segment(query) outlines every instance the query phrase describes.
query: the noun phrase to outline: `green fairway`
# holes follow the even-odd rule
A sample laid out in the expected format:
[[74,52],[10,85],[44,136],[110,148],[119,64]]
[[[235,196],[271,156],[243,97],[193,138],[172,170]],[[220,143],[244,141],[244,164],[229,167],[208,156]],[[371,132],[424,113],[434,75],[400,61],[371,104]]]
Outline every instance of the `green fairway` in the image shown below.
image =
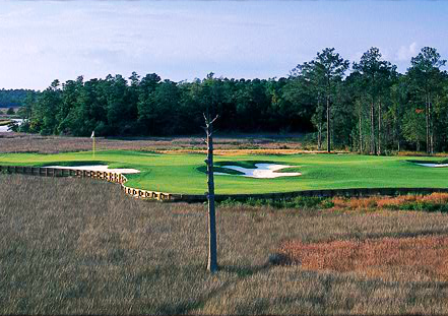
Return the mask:
[[[315,189],[357,188],[382,187],[420,187],[443,188],[448,187],[448,168],[431,168],[417,165],[411,161],[440,161],[440,158],[397,157],[383,157],[342,154],[302,154],[298,155],[259,155],[237,156],[215,156],[216,166],[230,165],[234,162],[241,166],[249,166],[257,162],[269,162],[294,166],[293,168],[282,169],[282,172],[300,172],[302,176],[270,179],[256,179],[243,177],[234,172],[220,168],[215,171],[233,173],[233,175],[219,175],[215,177],[217,194],[226,194],[282,192]],[[94,160],[91,152],[66,153],[53,155],[33,154],[0,154],[0,165],[24,165],[31,166],[97,164],[106,164],[113,168],[123,167],[139,169],[142,173],[127,175],[128,181],[127,185],[132,187],[171,193],[200,194],[206,192],[206,176],[204,172],[204,163],[205,155],[199,154],[163,154],[129,151],[103,151],[96,154]]]

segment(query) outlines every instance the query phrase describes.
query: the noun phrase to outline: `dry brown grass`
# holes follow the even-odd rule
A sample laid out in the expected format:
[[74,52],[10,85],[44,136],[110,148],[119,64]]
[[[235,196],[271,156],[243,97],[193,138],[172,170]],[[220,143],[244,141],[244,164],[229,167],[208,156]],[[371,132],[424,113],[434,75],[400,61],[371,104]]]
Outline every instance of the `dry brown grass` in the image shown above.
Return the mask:
[[433,193],[428,195],[404,195],[392,197],[390,196],[379,196],[360,198],[353,198],[335,197],[330,200],[333,206],[330,210],[337,211],[370,211],[397,209],[406,209],[406,206],[422,205],[424,210],[424,205],[445,206],[448,202],[448,193]]
[[413,279],[428,282],[448,282],[448,236],[422,236],[410,238],[386,238],[359,240],[348,240],[314,243],[316,244],[304,244],[299,241],[285,243],[280,251],[284,256],[284,262],[291,264],[300,264],[303,269],[317,271],[356,272],[362,276],[373,278],[379,278],[383,280],[396,281]]
[[[23,152],[56,153],[61,152],[88,151],[92,149],[92,140],[87,137],[73,137],[45,136],[16,133],[0,133],[0,153]],[[169,152],[205,152],[206,147],[202,137],[154,137],[138,139],[136,138],[122,138],[118,139],[97,137],[96,142],[97,150],[139,150]],[[292,151],[303,150],[301,142],[302,137],[299,135],[293,135],[289,138],[280,138],[273,135],[268,137],[246,136],[243,135],[239,137],[219,137],[214,139],[215,149],[225,151],[238,149],[273,152]]]
[[[219,149],[214,151],[214,154],[220,156],[229,156],[252,155],[285,155],[308,154],[328,154],[323,151],[310,150],[296,149],[270,149],[264,148],[262,149]],[[206,154],[206,149],[202,150],[198,150],[180,149],[177,150],[173,149],[167,150],[157,150],[157,152],[168,154],[177,153],[187,154],[192,153],[199,153]],[[348,153],[348,151],[333,151],[332,154],[337,154]]]
[[355,198],[334,197],[334,198],[330,199],[334,206],[333,206],[332,210],[365,210],[378,207],[377,206],[378,202],[381,198],[377,197]]
[[206,205],[168,204],[135,200],[122,195],[118,186],[97,181],[62,178],[58,179],[14,176],[0,176],[0,314],[256,314],[392,314],[407,313],[448,314],[448,283],[428,274],[426,278],[402,272],[405,266],[384,266],[386,270],[404,274],[400,279],[383,278],[383,274],[364,275],[348,271],[311,271],[297,265],[283,266],[272,264],[277,249],[289,241],[299,241],[304,245],[333,241],[362,243],[366,240],[384,238],[440,238],[448,236],[448,216],[438,213],[380,211],[371,213],[289,209],[281,210],[243,206],[218,208],[217,217],[220,273],[212,277],[205,271],[206,253]]
[[[417,156],[428,157],[428,155],[427,153],[422,151],[418,152],[414,151],[401,151],[397,153],[400,156],[413,156],[413,157]],[[436,157],[447,157],[448,155],[448,153],[444,152],[446,153],[436,153],[431,155],[431,156]]]

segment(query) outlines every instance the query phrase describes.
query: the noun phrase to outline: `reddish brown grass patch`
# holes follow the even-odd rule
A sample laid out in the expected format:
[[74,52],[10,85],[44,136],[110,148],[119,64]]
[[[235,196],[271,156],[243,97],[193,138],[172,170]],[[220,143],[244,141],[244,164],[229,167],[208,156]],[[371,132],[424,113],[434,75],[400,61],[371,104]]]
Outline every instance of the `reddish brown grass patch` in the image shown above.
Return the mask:
[[386,279],[396,279],[404,276],[408,280],[410,276],[415,280],[431,280],[448,281],[448,236],[423,236],[415,238],[391,238],[369,239],[363,241],[353,240],[341,240],[308,244],[304,244],[298,241],[285,243],[279,252],[283,255],[284,263],[293,264],[299,264],[304,270],[347,272],[354,272],[369,277],[380,277]]
[[412,202],[420,201],[424,198],[423,196],[411,195],[401,195],[403,196],[391,197],[384,197],[376,198],[376,203],[379,208],[386,208],[394,206],[399,206]]
[[374,208],[377,206],[377,202],[378,198],[376,197],[360,198],[350,198],[338,197],[334,197],[332,200],[334,210],[341,209],[345,209],[347,208],[351,210],[367,209]]
[[330,199],[334,206],[330,209],[334,211],[359,210],[371,210],[376,211],[379,209],[383,210],[400,208],[414,203],[421,204],[443,205],[448,203],[448,193],[434,193],[427,195],[404,195],[392,197],[390,196],[380,196],[356,198],[336,197]]

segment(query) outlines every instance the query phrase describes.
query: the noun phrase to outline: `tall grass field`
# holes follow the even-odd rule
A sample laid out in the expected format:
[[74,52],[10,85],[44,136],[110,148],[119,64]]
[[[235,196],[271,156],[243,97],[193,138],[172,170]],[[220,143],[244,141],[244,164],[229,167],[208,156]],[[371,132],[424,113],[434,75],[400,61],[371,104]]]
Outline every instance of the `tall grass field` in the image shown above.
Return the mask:
[[[123,196],[118,186],[88,179],[46,178],[16,175],[0,175],[0,314],[53,315],[283,315],[349,315],[448,314],[447,237],[448,217],[445,213],[401,210],[388,210],[384,200],[348,201],[344,210],[341,200],[333,200],[334,209],[324,209],[318,206],[276,209],[265,206],[219,205],[217,211],[218,262],[220,269],[216,275],[206,272],[207,248],[207,207],[202,204],[148,202]],[[292,263],[277,264],[277,254],[292,250]],[[317,263],[312,248],[326,260]],[[402,240],[406,241],[402,246],[394,244]],[[384,250],[378,244],[388,246]]]

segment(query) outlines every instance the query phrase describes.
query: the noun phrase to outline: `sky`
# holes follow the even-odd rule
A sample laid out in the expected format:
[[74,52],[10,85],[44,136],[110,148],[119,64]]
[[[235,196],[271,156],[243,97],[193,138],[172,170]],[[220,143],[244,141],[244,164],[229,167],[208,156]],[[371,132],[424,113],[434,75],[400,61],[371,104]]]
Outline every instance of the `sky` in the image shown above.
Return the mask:
[[448,60],[448,1],[354,1],[268,1],[264,0],[242,1],[102,1],[98,0],[82,1],[33,1],[0,0],[0,88],[14,88],[45,89],[55,79],[66,81],[82,75],[86,80],[118,74],[129,77],[133,71],[141,75],[157,72],[162,78],[177,81],[203,78],[212,71],[216,77],[241,78],[277,78],[287,76],[296,65],[313,59],[324,47],[334,47],[345,59],[356,61],[372,46],[378,47],[384,58],[397,65],[400,72],[405,72],[410,65],[410,59],[425,46],[435,47],[444,58]]

